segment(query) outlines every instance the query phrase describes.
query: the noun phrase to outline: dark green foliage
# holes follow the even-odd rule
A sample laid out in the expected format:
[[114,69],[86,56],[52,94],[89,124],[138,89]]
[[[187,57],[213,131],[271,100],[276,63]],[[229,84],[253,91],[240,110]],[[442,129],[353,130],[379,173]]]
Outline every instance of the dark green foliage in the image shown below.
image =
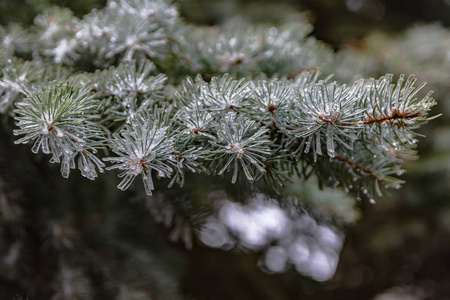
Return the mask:
[[[200,27],[189,24],[180,16],[178,5],[166,0],[110,0],[105,7],[76,17],[69,8],[49,7],[36,17],[33,25],[26,29],[13,25],[0,28],[0,109],[5,121],[3,140],[29,145],[35,157],[23,148],[16,154],[10,144],[3,144],[0,177],[1,267],[6,271],[1,280],[35,298],[72,299],[178,299],[201,294],[194,286],[179,285],[184,267],[177,262],[211,250],[196,249],[198,238],[206,245],[215,248],[262,251],[257,263],[266,273],[282,273],[294,266],[301,275],[301,294],[319,289],[315,281],[326,281],[334,274],[345,236],[341,225],[354,222],[358,214],[353,199],[362,210],[402,184],[403,164],[417,158],[418,128],[436,117],[429,113],[436,103],[429,93],[423,93],[424,84],[416,86],[416,76],[384,75],[394,63],[388,62],[376,72],[372,55],[347,51],[336,54],[331,48],[311,37],[311,25],[301,18],[276,26],[268,25]],[[291,299],[287,294],[254,292],[242,297],[264,299]],[[95,181],[85,181],[76,173],[67,180],[57,177],[55,169],[44,161],[49,158],[51,163],[60,163],[62,177],[69,177],[70,170],[78,168],[82,176]],[[257,231],[261,236],[246,235],[237,224]],[[295,271],[289,271],[281,281],[299,279]],[[103,172],[119,168],[122,180],[118,185],[114,172]],[[435,40],[440,40],[449,32],[442,30]],[[415,34],[403,46],[414,43]],[[195,252],[184,253],[183,246]]]

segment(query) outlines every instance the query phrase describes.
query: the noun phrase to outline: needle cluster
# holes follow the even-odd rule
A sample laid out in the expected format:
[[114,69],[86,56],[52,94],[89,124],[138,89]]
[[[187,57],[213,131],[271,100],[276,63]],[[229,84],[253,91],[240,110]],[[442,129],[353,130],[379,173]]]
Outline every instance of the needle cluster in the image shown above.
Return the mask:
[[[103,9],[93,11],[79,20],[68,9],[52,8],[36,18],[34,27],[20,32],[17,28],[0,30],[2,40],[0,90],[0,112],[14,117],[17,128],[13,133],[21,137],[15,143],[30,143],[34,153],[52,154],[51,162],[61,163],[61,172],[65,178],[76,165],[85,177],[93,179],[109,164],[106,170],[120,169],[122,179],[117,188],[125,191],[137,176],[142,176],[146,193],[150,195],[155,188],[155,180],[169,179],[166,186],[183,185],[190,171],[226,177],[230,173],[232,183],[264,179],[267,185],[278,186],[295,174],[318,177],[320,184],[339,186],[370,197],[381,195],[386,187],[398,187],[401,182],[395,175],[402,173],[401,166],[404,159],[414,157],[417,139],[415,130],[430,119],[429,112],[435,101],[428,95],[421,95],[424,85],[415,86],[415,76],[401,76],[396,82],[391,75],[345,83],[331,81],[329,66],[334,58],[332,50],[308,36],[310,24],[302,23],[274,27],[260,26],[243,30],[196,27],[185,23],[179,16],[177,7],[166,0],[110,0]],[[16,56],[25,52],[32,60],[24,61]]]

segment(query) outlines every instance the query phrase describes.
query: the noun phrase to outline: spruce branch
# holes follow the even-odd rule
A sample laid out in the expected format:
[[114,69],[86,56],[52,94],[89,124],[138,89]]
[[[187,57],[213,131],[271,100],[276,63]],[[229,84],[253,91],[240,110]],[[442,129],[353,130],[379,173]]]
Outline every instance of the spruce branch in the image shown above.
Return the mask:
[[[29,42],[20,49],[35,60],[22,62],[13,56],[14,43],[7,44],[6,57],[1,60],[2,72],[0,80],[0,112],[9,113],[14,105],[18,128],[13,133],[24,136],[15,143],[34,143],[32,150],[52,154],[51,162],[62,162],[62,173],[65,178],[77,164],[83,175],[93,180],[105,165],[96,155],[98,149],[112,150],[119,157],[106,157],[105,161],[114,163],[106,169],[120,169],[123,179],[118,188],[126,190],[137,175],[142,174],[147,195],[154,189],[152,171],[160,178],[170,178],[169,186],[185,184],[186,172],[202,172],[223,175],[227,170],[232,172],[232,183],[236,182],[241,171],[249,181],[263,179],[270,184],[279,185],[296,172],[308,177],[312,174],[322,176],[322,183],[333,186],[352,176],[366,189],[380,194],[378,187],[370,188],[370,182],[397,187],[397,183],[388,178],[397,173],[403,160],[415,156],[417,128],[432,119],[428,114],[435,102],[430,96],[418,97],[423,85],[415,87],[416,78],[402,76],[394,83],[392,74],[376,79],[363,79],[348,85],[330,81],[328,68],[334,56],[328,47],[307,35],[311,28],[300,23],[275,27],[257,26],[243,30],[238,28],[201,28],[185,24],[171,1],[155,0],[109,0],[105,8],[93,11],[80,19],[74,18],[69,10],[52,8],[37,18],[30,33],[8,35],[9,30],[0,30],[3,44],[15,35],[17,43],[25,35]],[[73,73],[78,68],[89,70],[96,68],[95,72]],[[330,174],[322,170],[328,165]]]
[[117,169],[124,171],[118,175],[124,178],[118,186],[119,189],[126,190],[137,175],[141,174],[143,179],[146,193],[151,196],[154,187],[152,175],[152,170],[156,170],[158,178],[165,177],[169,177],[173,171],[172,164],[177,164],[173,153],[175,152],[174,145],[174,138],[167,136],[168,126],[165,126],[157,121],[152,121],[148,115],[144,114],[136,116],[130,124],[125,126],[119,133],[113,134],[113,138],[110,142],[112,151],[118,155],[118,157],[107,157],[103,160],[115,163],[106,170]]
[[203,106],[210,111],[227,111],[240,108],[242,102],[252,91],[248,88],[250,83],[244,79],[235,80],[226,73],[220,80],[216,77],[213,77],[208,85],[203,85],[202,96]]
[[326,139],[326,147],[328,156],[335,157],[335,141],[348,149],[352,149],[352,145],[361,130],[363,123],[355,120],[361,119],[364,110],[356,106],[357,99],[345,85],[339,86],[334,82],[326,85],[322,82],[320,82],[300,90],[295,102],[292,106],[291,116],[283,126],[286,128],[286,133],[297,138],[306,138],[305,147],[305,152],[312,148],[314,154],[322,155],[322,141]]
[[371,170],[366,167],[359,164],[347,158],[342,157],[338,155],[334,157],[336,160],[344,162],[349,165],[358,170],[363,172],[364,173],[368,174],[376,180],[382,183],[386,183],[387,181],[386,179],[381,176],[381,175],[376,173],[375,171]]
[[93,89],[98,92],[98,97],[104,99],[107,103],[103,104],[105,119],[114,123],[125,121],[129,121],[134,115],[147,110],[157,102],[163,99],[162,91],[165,86],[165,82],[168,78],[163,74],[158,74],[155,76],[151,75],[155,69],[154,64],[147,60],[140,60],[120,64],[116,67],[110,67],[108,70],[96,71],[91,81],[93,81]]
[[10,54],[19,53],[23,53],[26,49],[30,47],[28,33],[23,29],[21,25],[16,23],[12,23],[5,27],[0,26],[0,36],[1,46],[5,52]]
[[275,121],[279,118],[283,118],[289,109],[289,104],[293,96],[293,86],[277,79],[266,81],[265,80],[256,82],[256,85],[251,87],[253,90],[253,94],[248,97],[248,106],[246,110],[252,117],[260,122],[270,123]]
[[[281,25],[199,26],[183,21],[177,5],[170,0],[107,0],[105,6],[78,18],[69,9],[54,7],[43,11],[28,29],[13,24],[0,27],[0,112],[4,117],[4,131],[14,125],[15,144],[29,144],[32,153],[58,164],[64,178],[76,167],[85,178],[93,180],[105,170],[112,174],[102,176],[89,189],[70,188],[72,195],[56,206],[58,195],[67,195],[68,185],[56,178],[51,185],[56,194],[48,193],[45,187],[49,182],[47,168],[33,168],[34,157],[25,157],[6,143],[0,144],[3,170],[0,175],[0,218],[4,231],[0,240],[2,279],[16,290],[24,287],[38,291],[41,284],[50,281],[47,291],[25,296],[49,298],[150,298],[179,299],[177,279],[167,272],[180,273],[173,261],[174,254],[151,246],[167,242],[158,238],[154,221],[163,225],[170,241],[183,244],[190,250],[197,234],[206,245],[214,247],[247,247],[252,250],[262,250],[263,244],[268,247],[262,265],[277,273],[294,258],[297,246],[316,250],[310,258],[322,264],[326,255],[336,259],[344,238],[332,228],[317,223],[300,211],[314,212],[296,200],[314,200],[313,206],[330,207],[334,218],[354,205],[350,197],[335,190],[341,189],[358,199],[371,201],[400,187],[405,161],[418,158],[419,127],[435,118],[429,114],[436,102],[414,76],[363,78],[379,69],[367,53],[336,54],[330,47],[310,36],[313,27],[297,17]],[[448,30],[434,24],[411,31],[401,45],[384,56],[388,41],[383,41],[378,58],[389,71],[399,73],[406,64],[403,56],[414,57],[409,71],[435,82],[437,92],[448,83],[449,74],[443,71],[448,64]],[[251,218],[250,210],[261,212],[258,217],[277,219],[286,225],[274,239],[267,234],[258,242],[237,242],[244,235],[225,223],[226,215],[241,212],[241,219]],[[113,192],[86,205],[78,201],[106,191],[116,171],[119,179],[115,185],[121,190],[129,190],[138,176],[145,188],[124,194],[129,201],[116,205],[123,196]],[[124,237],[124,226],[132,219],[149,230],[136,231],[137,235]],[[23,261],[39,261],[51,260],[51,267],[44,272],[40,263],[23,266]],[[318,196],[317,186],[329,188],[323,196]],[[326,271],[331,274],[336,264],[330,260]],[[109,222],[106,212],[114,212],[113,222]],[[42,236],[35,226],[47,228]],[[309,243],[317,238],[320,249]],[[72,177],[72,184],[85,185]],[[319,275],[312,279],[325,280],[325,276]],[[83,269],[74,266],[78,263],[88,267]],[[267,196],[276,193],[276,200]],[[211,239],[213,233],[221,239]]]
[[14,103],[22,98],[24,91],[25,85],[35,81],[42,75],[35,71],[31,62],[25,62],[21,63],[16,59],[11,59],[2,67],[2,76],[0,80],[0,113],[10,113],[14,106]]
[[271,153],[270,146],[270,142],[267,135],[267,129],[263,128],[259,128],[255,126],[255,122],[247,119],[237,117],[233,113],[229,113],[221,121],[216,128],[217,136],[210,142],[214,147],[213,153],[218,154],[215,160],[226,162],[219,167],[218,175],[223,174],[231,166],[233,170],[232,183],[236,182],[239,170],[243,170],[248,181],[253,181],[256,173],[263,173],[267,170],[264,162]]
[[17,126],[21,128],[14,130],[14,135],[25,135],[14,142],[17,144],[22,143],[33,143],[32,152],[37,154],[41,148],[44,154],[52,154],[51,162],[62,162],[61,172],[64,177],[68,177],[71,169],[75,167],[74,158],[80,154],[78,166],[84,176],[94,180],[96,176],[95,167],[102,173],[104,164],[92,154],[103,146],[105,137],[103,130],[95,122],[97,116],[95,111],[96,103],[86,87],[76,86],[68,84],[54,84],[44,88],[31,89],[26,92],[27,98],[17,104],[16,116]]

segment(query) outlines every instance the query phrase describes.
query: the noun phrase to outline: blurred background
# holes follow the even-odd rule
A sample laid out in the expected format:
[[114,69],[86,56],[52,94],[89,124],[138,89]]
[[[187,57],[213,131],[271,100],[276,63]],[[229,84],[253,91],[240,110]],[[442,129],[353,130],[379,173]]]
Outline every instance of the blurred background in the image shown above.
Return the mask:
[[[325,42],[336,52],[332,68],[335,80],[350,82],[361,77],[378,77],[387,73],[416,75],[419,82],[428,82],[426,90],[433,90],[438,103],[433,114],[444,114],[421,129],[419,148],[420,159],[406,164],[407,173],[402,176],[407,184],[373,204],[359,201],[342,191],[317,190],[314,180],[303,185],[291,184],[288,188],[301,200],[287,199],[281,202],[263,194],[248,196],[245,192],[216,189],[205,192],[203,186],[190,186],[190,199],[176,194],[158,194],[148,200],[116,191],[114,174],[107,174],[93,183],[71,175],[70,184],[59,175],[59,171],[48,163],[45,157],[34,157],[27,147],[13,146],[10,125],[5,124],[1,131],[0,154],[0,205],[3,216],[0,244],[0,299],[66,299],[338,299],[413,300],[450,298],[450,0],[287,0],[283,1],[207,0],[177,0],[182,14],[190,22],[203,25],[238,26],[260,23],[277,25],[293,18],[312,25],[310,35]],[[70,7],[79,18],[93,9],[104,6],[104,0],[5,0],[0,2],[0,24],[10,26],[14,23],[32,24],[33,18],[45,8],[54,5]],[[199,194],[212,206],[204,211],[191,205]],[[67,293],[67,289],[79,290],[80,298]],[[20,240],[11,247],[1,246],[15,240]],[[202,224],[195,224],[195,218],[191,215],[198,215]],[[23,170],[23,164],[34,165],[31,169]],[[4,217],[15,215],[26,216],[18,219]],[[25,243],[16,237],[26,235]],[[59,272],[56,280],[52,271]]]

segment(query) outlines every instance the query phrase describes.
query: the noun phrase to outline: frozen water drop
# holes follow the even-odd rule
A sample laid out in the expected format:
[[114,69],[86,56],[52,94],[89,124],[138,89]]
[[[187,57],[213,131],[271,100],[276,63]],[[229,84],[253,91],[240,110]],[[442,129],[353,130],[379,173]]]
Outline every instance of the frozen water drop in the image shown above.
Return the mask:
[[310,148],[310,142],[307,142],[305,143],[306,145],[304,152],[307,153],[309,152]]

